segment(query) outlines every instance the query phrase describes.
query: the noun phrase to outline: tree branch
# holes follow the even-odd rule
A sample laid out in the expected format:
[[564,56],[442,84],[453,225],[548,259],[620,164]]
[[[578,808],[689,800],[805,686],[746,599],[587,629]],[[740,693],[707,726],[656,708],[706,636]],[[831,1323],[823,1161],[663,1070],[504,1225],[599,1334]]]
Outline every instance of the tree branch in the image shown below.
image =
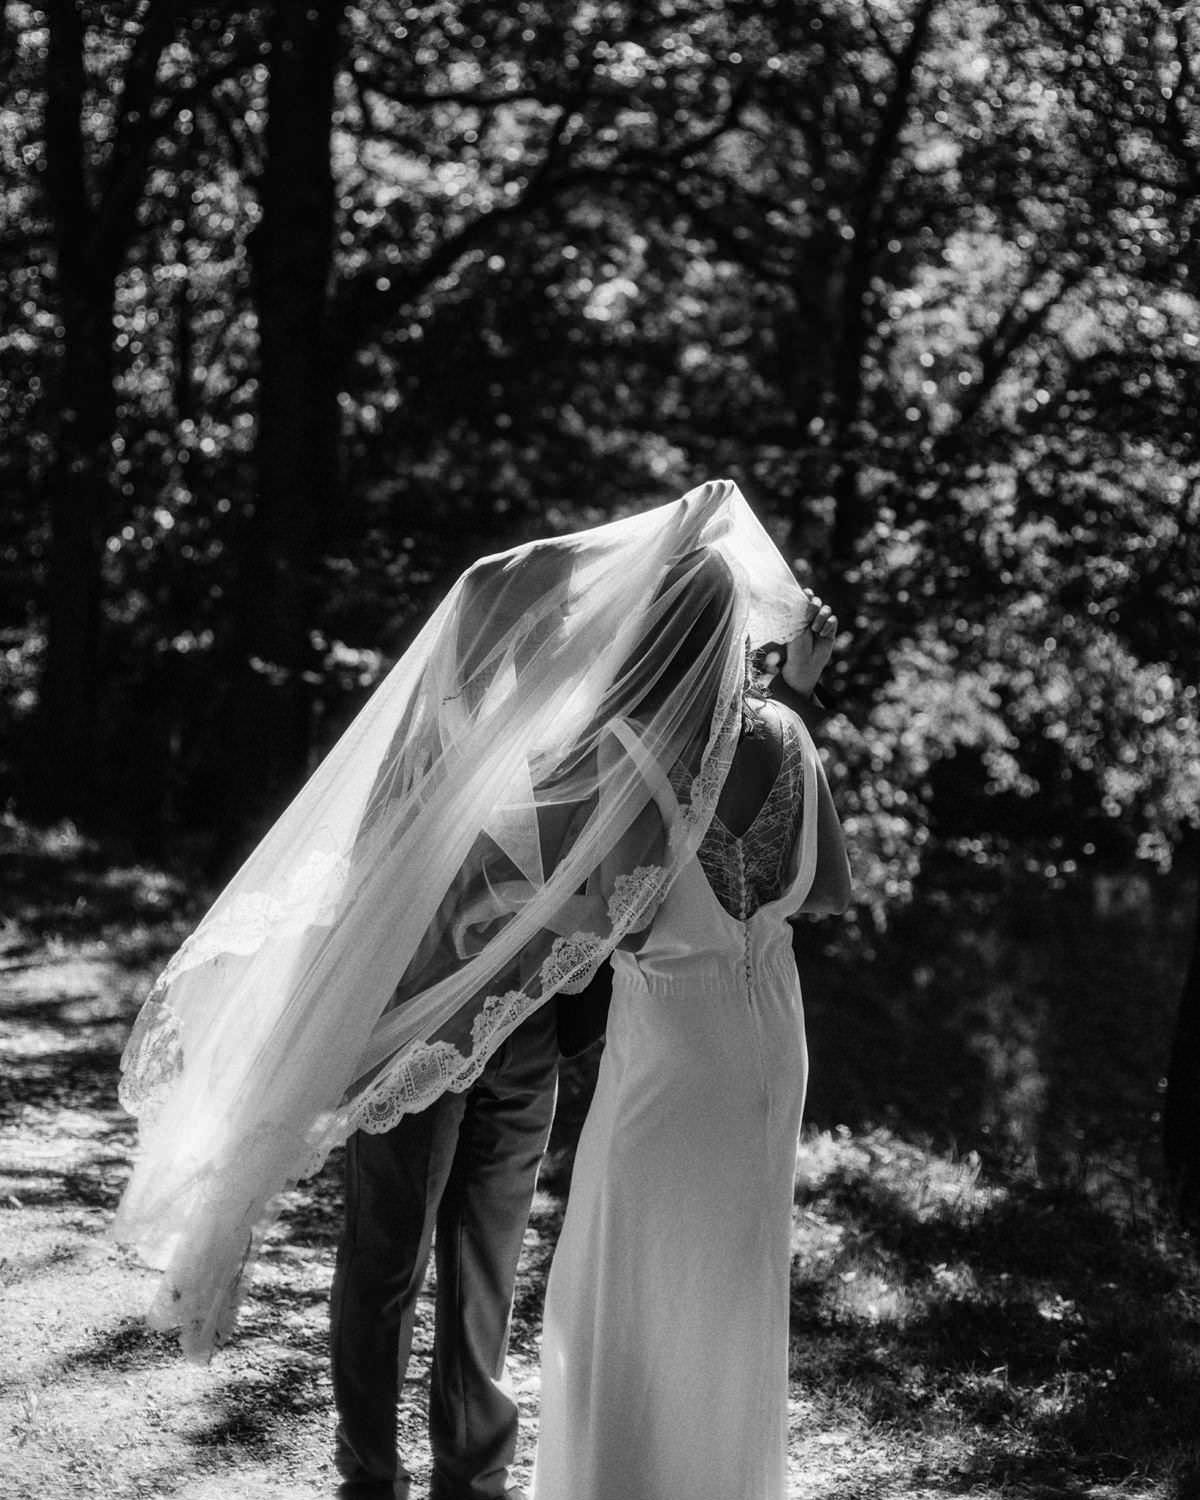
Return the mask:
[[[357,75],[365,87],[379,94],[390,103],[413,108],[450,104],[487,111],[518,103],[553,103],[549,90],[523,87],[495,89],[477,88],[413,89],[392,87],[378,72],[364,72]],[[383,62],[392,60],[369,42],[362,42],[363,49]]]
[[901,55],[887,35],[876,13],[872,0],[864,0],[864,9],[870,26],[881,49],[895,67],[899,68],[901,64]]
[[82,119],[86,87],[84,27],[76,0],[47,0],[45,11],[49,27],[45,129],[46,133],[46,191],[54,223],[62,273],[86,276],[88,268],[87,247],[93,222],[84,166],[85,154]]
[[968,389],[960,406],[957,421],[938,439],[936,453],[941,456],[959,442],[990,396],[1018,350],[1043,328],[1050,315],[1062,302],[1068,293],[1083,282],[1091,268],[1087,262],[1082,261],[1062,274],[1061,284],[1034,308],[1025,308],[1025,299],[1039,281],[1044,267],[1036,264],[1015,298],[1004,311],[978,352],[981,370],[980,379]]
[[1169,123],[1169,131],[1176,149],[1174,153],[1189,179],[1189,195],[1200,194],[1200,150],[1193,143],[1193,133],[1180,107],[1180,96],[1186,92],[1194,97],[1196,83],[1187,36],[1188,15],[1184,10],[1175,15],[1175,53],[1180,72],[1180,86],[1170,91],[1166,100],[1166,111]]
[[116,276],[132,233],[144,190],[151,155],[162,126],[154,111],[159,68],[164,51],[177,34],[181,0],[150,0],[127,62],[106,184],[102,189],[92,236],[92,253],[108,274]]
[[344,282],[337,297],[333,324],[338,330],[344,358],[357,347],[369,328],[383,323],[449,271],[457,261],[492,238],[503,225],[523,215],[530,215],[582,186],[595,183],[660,179],[664,168],[675,167],[708,148],[736,123],[750,88],[745,81],[732,90],[727,109],[714,124],[664,149],[629,147],[604,164],[557,167],[568,122],[574,112],[566,102],[556,118],[538,165],[530,172],[523,192],[510,201],[499,203],[476,216],[434,247],[418,265],[405,268],[370,266]]
[[917,68],[927,43],[932,17],[938,0],[920,0],[907,40],[898,60],[893,85],[868,154],[867,162],[858,186],[855,219],[856,233],[865,238],[871,221],[877,216],[884,182],[896,157],[899,139],[909,112],[912,92]]
[[217,94],[213,93],[205,97],[202,108],[197,104],[197,116],[210,120],[229,147],[241,179],[246,182],[261,169],[261,159],[253,159],[246,142],[238,133],[238,126],[242,123],[239,117],[231,114],[224,101]]

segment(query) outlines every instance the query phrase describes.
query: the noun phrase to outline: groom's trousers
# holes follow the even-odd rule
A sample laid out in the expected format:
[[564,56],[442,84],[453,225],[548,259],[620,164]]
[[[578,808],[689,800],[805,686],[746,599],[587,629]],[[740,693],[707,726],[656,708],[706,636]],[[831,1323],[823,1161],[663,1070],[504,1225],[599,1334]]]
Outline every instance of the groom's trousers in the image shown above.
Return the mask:
[[558,1059],[554,1004],[536,1011],[502,1044],[474,1085],[463,1094],[449,1093],[383,1135],[358,1133],[346,1144],[346,1222],[338,1250],[331,1305],[331,1348],[334,1396],[338,1414],[336,1461],[348,1492],[406,1495],[408,1475],[397,1455],[397,1401],[411,1350],[415,1310],[433,1243],[436,1269],[435,1331],[429,1398],[429,1424],[433,1463],[430,1500],[497,1500],[504,1495],[517,1435],[517,1406],[500,1383],[505,1359],[514,1282],[536,1178],[552,1120]]

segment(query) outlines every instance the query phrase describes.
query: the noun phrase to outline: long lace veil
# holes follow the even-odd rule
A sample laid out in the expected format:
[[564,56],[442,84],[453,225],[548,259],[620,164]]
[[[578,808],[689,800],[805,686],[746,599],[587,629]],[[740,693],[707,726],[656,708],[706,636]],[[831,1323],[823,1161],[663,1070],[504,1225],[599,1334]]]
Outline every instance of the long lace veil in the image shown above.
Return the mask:
[[[143,1006],[122,1059],[121,1102],[139,1117],[139,1148],[113,1231],[164,1273],[149,1317],[157,1327],[180,1327],[185,1352],[202,1359],[231,1331],[244,1275],[281,1191],[315,1170],[352,1130],[383,1131],[448,1090],[468,1087],[499,1043],[540,1004],[581,988],[623,935],[644,925],[706,830],[738,736],[747,647],[788,638],[806,619],[805,595],[734,484],[714,480],[670,504],[581,533],[535,542],[478,562],[457,581],[419,636],[167,966]],[[668,802],[662,788],[683,769],[691,796]]]

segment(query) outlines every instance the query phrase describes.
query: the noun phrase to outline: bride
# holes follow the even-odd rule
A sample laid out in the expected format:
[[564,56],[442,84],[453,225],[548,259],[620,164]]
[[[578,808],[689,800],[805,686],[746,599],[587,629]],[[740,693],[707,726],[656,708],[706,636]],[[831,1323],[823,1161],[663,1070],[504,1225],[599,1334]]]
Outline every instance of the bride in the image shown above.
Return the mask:
[[553,996],[564,1006],[610,956],[617,971],[606,1048],[547,1295],[536,1500],[781,1499],[783,1492],[790,1203],[805,1070],[802,1011],[786,919],[800,911],[842,909],[849,885],[838,825],[811,737],[796,714],[749,691],[749,653],[768,642],[789,642],[785,674],[800,693],[812,687],[832,648],[833,618],[800,586],[733,483],[715,480],[668,505],[585,532],[525,545],[470,569],[159,979],[125,1049],[122,1100],[140,1116],[139,1153],[114,1229],[163,1271],[150,1320],[181,1329],[185,1352],[202,1359],[231,1332],[246,1277],[282,1190],[314,1170],[353,1130],[383,1131],[448,1090],[469,1088],[501,1041]]
[[[807,1074],[803,1013],[788,920],[800,911],[843,910],[850,889],[838,827],[804,723],[790,708],[745,699],[738,739],[708,830],[659,903],[618,944],[612,1005],[597,1085],[579,1145],[564,1224],[551,1269],[545,1307],[535,1500],[781,1500],[785,1492],[790,1242],[795,1160]],[[812,622],[790,643],[783,676],[797,697],[808,697],[829,654],[837,622],[815,599]],[[688,789],[678,765],[652,768],[654,799],[643,814],[669,831],[682,817]],[[706,554],[692,581],[711,575],[713,596],[733,591],[733,580],[719,553]]]

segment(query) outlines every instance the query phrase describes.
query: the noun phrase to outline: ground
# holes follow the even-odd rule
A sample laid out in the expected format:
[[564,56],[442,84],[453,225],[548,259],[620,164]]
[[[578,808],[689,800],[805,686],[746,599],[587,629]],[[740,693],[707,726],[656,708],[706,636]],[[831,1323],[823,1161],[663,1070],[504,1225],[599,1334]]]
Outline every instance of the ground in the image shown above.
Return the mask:
[[[1192,1247],[1175,1233],[1146,1182],[1092,1174],[1050,1185],[1031,1171],[1000,1171],[888,1129],[834,1128],[807,1132],[799,1156],[793,1268],[790,1500],[1078,1497],[1177,1500],[1200,1494],[1200,1275]],[[83,854],[76,843],[8,838],[4,884],[9,917],[0,931],[0,1487],[4,1500],[228,1499],[332,1495],[326,1303],[339,1210],[338,1161],[293,1197],[265,1252],[234,1343],[203,1368],[184,1363],[171,1336],[149,1332],[141,1320],[154,1278],[105,1235],[135,1144],[133,1125],[116,1104],[117,1059],[140,995],[195,913],[196,898],[159,872]],[[510,1375],[525,1415],[517,1475],[528,1478],[538,1401],[537,1352],[542,1290],[588,1085],[587,1065],[567,1073],[561,1114],[529,1228],[514,1315]],[[422,1398],[433,1304],[425,1295],[401,1419],[406,1455],[420,1482],[429,1473]]]

